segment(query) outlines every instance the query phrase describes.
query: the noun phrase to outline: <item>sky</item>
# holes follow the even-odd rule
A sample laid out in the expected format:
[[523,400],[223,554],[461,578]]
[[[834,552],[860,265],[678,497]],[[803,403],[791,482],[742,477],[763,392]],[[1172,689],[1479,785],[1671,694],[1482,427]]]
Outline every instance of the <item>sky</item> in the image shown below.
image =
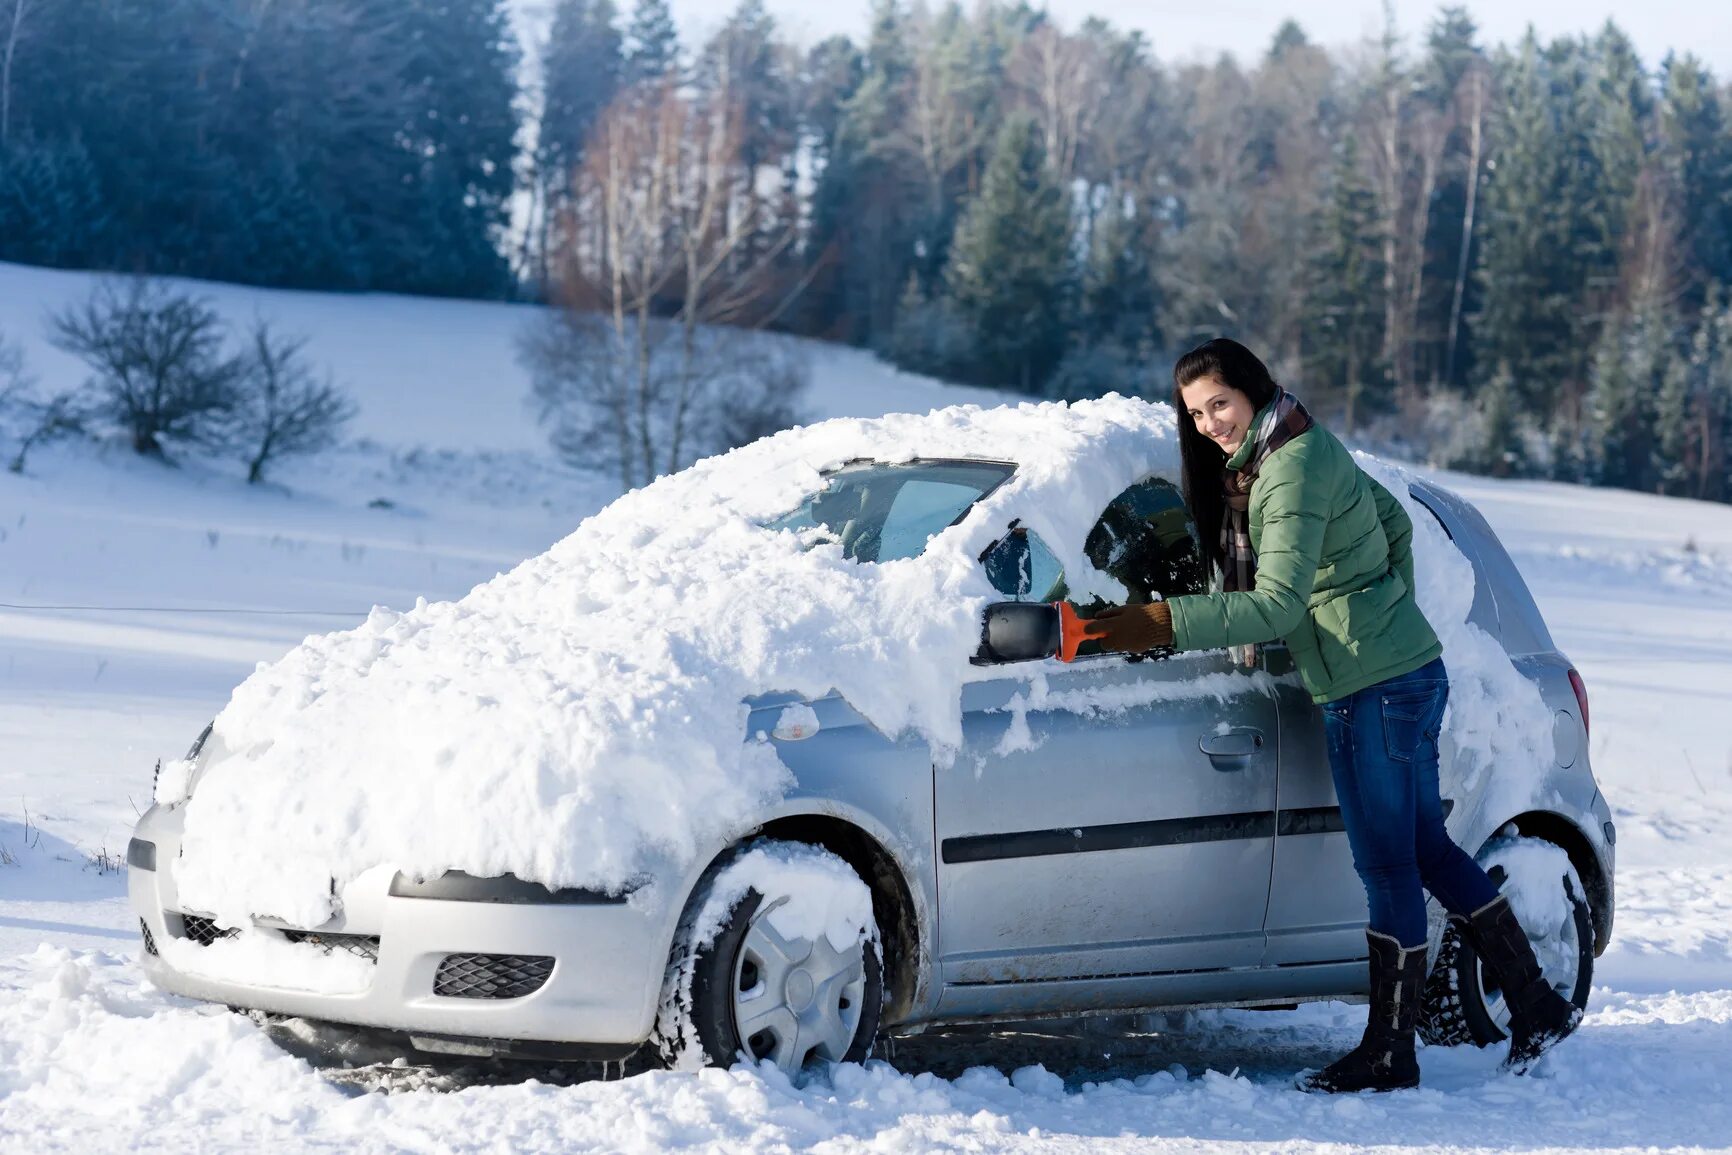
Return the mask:
[[[1118,27],[1142,30],[1162,60],[1210,57],[1225,50],[1247,59],[1261,53],[1284,18],[1294,17],[1314,40],[1330,46],[1352,43],[1381,27],[1382,0],[1330,0],[1326,3],[1278,0],[1047,0],[1046,7],[1068,28],[1090,15],[1103,15]],[[1668,50],[1689,50],[1705,60],[1722,79],[1732,74],[1732,0],[1464,0],[1487,43],[1516,42],[1531,22],[1543,38],[1594,30],[1612,18],[1631,36],[1649,67],[1656,67]],[[838,32],[863,38],[870,0],[765,0],[769,10],[788,32],[808,43]],[[671,0],[675,16],[688,40],[716,27],[738,0]],[[1437,0],[1392,0],[1398,26],[1412,38],[1420,38],[1440,6]],[[548,7],[552,0],[513,0],[523,10]],[[621,8],[629,11],[631,0],[619,0]]]

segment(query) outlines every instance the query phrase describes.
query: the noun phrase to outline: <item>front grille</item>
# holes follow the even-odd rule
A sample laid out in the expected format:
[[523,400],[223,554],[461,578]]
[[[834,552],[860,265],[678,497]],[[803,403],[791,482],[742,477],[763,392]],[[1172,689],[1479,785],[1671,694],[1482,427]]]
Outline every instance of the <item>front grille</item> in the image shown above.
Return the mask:
[[340,949],[373,963],[377,963],[380,944],[379,936],[348,934],[320,933],[298,930],[284,930],[284,935],[290,942],[311,944],[322,947],[327,954]]
[[157,956],[159,952],[154,941],[153,935],[145,921],[141,919],[140,925],[145,953],[151,956]]
[[202,946],[207,946],[220,939],[234,936],[239,933],[237,929],[220,927],[214,920],[208,917],[194,914],[182,914],[182,936]]
[[434,982],[434,993],[441,996],[463,998],[508,999],[522,997],[541,989],[551,973],[556,959],[550,956],[531,956],[476,954],[452,954],[445,957],[439,965]]

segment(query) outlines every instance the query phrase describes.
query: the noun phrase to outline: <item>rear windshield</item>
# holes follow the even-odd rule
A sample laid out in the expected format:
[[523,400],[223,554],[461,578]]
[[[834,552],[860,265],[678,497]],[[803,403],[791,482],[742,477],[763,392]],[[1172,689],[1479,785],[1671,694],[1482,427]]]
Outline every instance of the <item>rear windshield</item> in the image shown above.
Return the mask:
[[918,556],[932,537],[961,519],[973,505],[1014,473],[1013,464],[977,461],[918,461],[898,464],[869,463],[846,466],[826,474],[826,486],[789,513],[766,523],[766,528],[791,530],[820,529],[826,538],[839,542],[847,559],[863,562],[882,562]]

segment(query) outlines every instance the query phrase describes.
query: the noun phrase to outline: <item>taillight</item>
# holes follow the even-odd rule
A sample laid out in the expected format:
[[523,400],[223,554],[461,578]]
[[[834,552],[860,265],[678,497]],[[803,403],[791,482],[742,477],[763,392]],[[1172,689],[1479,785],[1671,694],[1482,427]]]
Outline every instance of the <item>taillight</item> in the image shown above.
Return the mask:
[[1568,676],[1577,700],[1585,737],[1589,729],[1589,704],[1584,683],[1578,672],[1573,668],[1568,671]]

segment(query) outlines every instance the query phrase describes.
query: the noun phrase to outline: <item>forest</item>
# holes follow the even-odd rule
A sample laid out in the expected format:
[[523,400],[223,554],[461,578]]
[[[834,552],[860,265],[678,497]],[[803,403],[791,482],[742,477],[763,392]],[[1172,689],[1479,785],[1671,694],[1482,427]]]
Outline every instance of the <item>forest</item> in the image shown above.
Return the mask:
[[1281,380],[1358,437],[1470,471],[1574,480],[1729,501],[1732,374],[1732,92],[1686,51],[1647,63],[1613,23],[1589,34],[1488,45],[1463,7],[1349,46],[1321,46],[1290,21],[1269,41],[1211,59],[1165,60],[1158,44],[1097,18],[1067,28],[1025,3],[932,4],[874,0],[866,37],[797,44],[752,0],[700,43],[682,43],[666,0],[557,0],[544,33],[519,44],[505,0],[0,0],[0,261],[315,289],[550,301],[615,322],[611,332],[683,331],[688,365],[701,332],[727,325],[865,345],[908,370],[1052,398],[1120,391],[1165,397],[1173,356],[1213,334],[1235,335],[1265,356]]

